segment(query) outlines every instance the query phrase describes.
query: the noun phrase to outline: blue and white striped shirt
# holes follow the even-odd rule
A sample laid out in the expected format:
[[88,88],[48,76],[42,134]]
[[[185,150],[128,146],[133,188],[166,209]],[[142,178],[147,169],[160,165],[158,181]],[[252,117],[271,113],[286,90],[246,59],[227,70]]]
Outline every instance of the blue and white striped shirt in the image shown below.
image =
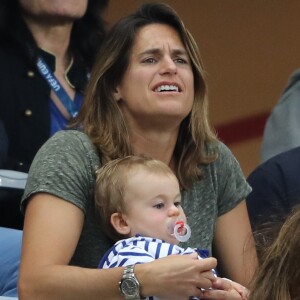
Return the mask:
[[[145,237],[138,235],[134,237],[121,240],[115,243],[115,245],[108,250],[102,258],[97,268],[109,268],[125,266],[133,264],[143,263],[150,262],[156,259],[165,257],[174,254],[179,254],[183,255],[190,254],[196,252],[198,253],[198,258],[202,259],[208,256],[208,251],[189,248],[185,249],[173,244],[170,244],[159,239]],[[158,297],[149,297],[148,300],[158,300]],[[211,271],[216,275],[215,269]],[[194,297],[193,299],[199,299]]]

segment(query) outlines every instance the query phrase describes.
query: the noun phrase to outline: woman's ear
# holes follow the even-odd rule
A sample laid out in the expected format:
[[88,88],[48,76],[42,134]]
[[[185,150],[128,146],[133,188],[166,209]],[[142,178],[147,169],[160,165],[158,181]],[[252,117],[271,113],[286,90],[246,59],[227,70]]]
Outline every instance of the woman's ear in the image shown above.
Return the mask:
[[130,231],[130,226],[129,226],[124,218],[123,214],[119,213],[113,213],[111,216],[111,220],[110,218],[111,223],[117,232],[123,235],[129,235]]
[[115,101],[119,102],[117,101],[121,100],[122,96],[121,98],[121,94],[119,88],[120,87],[116,87],[114,90],[114,97]]

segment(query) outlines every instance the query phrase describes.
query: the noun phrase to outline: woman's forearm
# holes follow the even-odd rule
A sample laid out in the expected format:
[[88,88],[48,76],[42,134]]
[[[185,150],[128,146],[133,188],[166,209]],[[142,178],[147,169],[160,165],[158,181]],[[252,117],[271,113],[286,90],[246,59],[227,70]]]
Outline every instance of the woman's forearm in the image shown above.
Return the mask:
[[256,250],[250,224],[246,208],[245,201],[243,201],[229,212],[223,215],[218,218],[214,240],[216,253],[218,258],[218,265],[222,271],[221,275],[229,278],[247,287],[252,278],[257,266],[257,259]]
[[70,299],[74,300],[79,299],[124,299],[119,290],[118,285],[123,273],[123,268],[103,269],[90,269],[63,265],[61,266],[46,266],[34,275],[34,272],[28,271],[26,275],[21,272],[20,275],[18,290],[20,300],[49,299],[60,299],[65,300]]

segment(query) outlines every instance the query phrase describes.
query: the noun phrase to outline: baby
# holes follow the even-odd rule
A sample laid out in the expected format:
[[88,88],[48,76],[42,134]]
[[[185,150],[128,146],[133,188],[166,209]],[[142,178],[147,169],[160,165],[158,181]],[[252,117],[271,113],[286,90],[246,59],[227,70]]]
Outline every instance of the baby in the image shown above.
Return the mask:
[[[199,260],[208,256],[208,251],[189,248],[184,249],[178,246],[179,242],[187,241],[191,233],[185,214],[181,205],[181,196],[179,182],[171,169],[161,161],[142,156],[130,156],[111,161],[97,171],[96,189],[95,194],[97,206],[105,229],[108,236],[118,242],[104,255],[99,264],[99,268],[108,268],[132,265],[149,262],[173,254],[180,254],[185,255],[197,252]],[[239,296],[231,299],[244,299],[245,289],[241,286],[235,283],[235,287],[232,292]],[[215,270],[210,271],[217,277]],[[154,297],[150,299],[158,299]]]

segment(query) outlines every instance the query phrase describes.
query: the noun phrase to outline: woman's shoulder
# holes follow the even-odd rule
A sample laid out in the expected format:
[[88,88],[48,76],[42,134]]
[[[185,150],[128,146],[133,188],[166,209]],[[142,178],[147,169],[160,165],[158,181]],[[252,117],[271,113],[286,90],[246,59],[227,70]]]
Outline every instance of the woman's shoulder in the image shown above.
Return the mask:
[[244,178],[242,170],[240,165],[236,158],[230,149],[230,148],[220,141],[215,142],[206,144],[208,154],[216,154],[216,159],[212,162],[204,167],[205,172],[211,175],[210,176],[219,178],[219,180],[226,181],[229,177],[234,175],[238,178]]
[[54,136],[60,136],[66,138],[75,139],[86,140],[90,141],[90,139],[87,134],[80,130],[72,129],[68,129],[70,130],[62,130],[57,132]]
[[217,160],[216,158],[215,163],[218,163],[223,162],[230,158],[233,158],[235,161],[235,158],[229,147],[219,140],[215,140],[217,141],[210,142],[205,144],[206,148],[207,155],[217,155]]
[[52,144],[65,144],[65,146],[73,146],[75,143],[77,146],[82,146],[86,148],[92,148],[94,147],[89,137],[84,132],[77,130],[62,130],[60,131],[59,131],[49,139],[47,143]]
[[88,136],[84,133],[80,131],[76,130],[60,130],[53,136],[41,147],[36,156],[34,161],[44,160],[52,160],[54,164],[59,160],[62,161],[74,161],[83,163],[85,160],[87,163],[98,164],[99,158],[98,152]]

